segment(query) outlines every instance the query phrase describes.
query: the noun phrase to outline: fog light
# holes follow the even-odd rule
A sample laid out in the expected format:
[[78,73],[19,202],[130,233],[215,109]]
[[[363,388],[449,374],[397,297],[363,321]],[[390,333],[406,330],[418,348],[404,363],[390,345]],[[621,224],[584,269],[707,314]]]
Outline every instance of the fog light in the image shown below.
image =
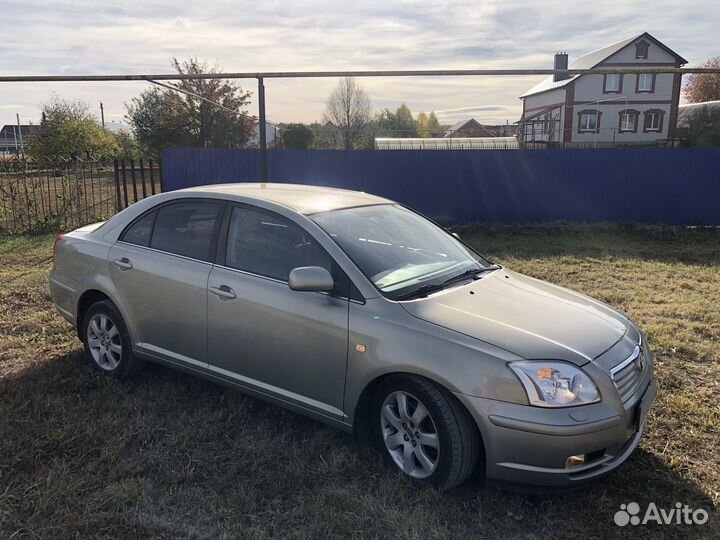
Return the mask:
[[579,466],[585,463],[585,454],[581,454],[579,455],[574,455],[567,458],[566,463],[566,468],[571,468]]

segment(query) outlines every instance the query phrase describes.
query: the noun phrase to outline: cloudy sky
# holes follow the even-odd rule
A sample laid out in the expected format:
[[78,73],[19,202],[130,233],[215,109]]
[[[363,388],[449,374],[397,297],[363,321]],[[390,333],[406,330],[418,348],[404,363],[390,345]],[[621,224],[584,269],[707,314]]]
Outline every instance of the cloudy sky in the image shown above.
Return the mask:
[[[245,72],[307,70],[511,68],[551,68],[553,52],[563,49],[573,57],[647,30],[696,65],[720,53],[720,3],[715,0],[690,0],[639,2],[606,0],[584,1],[451,0],[447,2],[374,1],[236,1],[102,0],[2,0],[0,11],[0,73],[5,74],[102,74],[170,72],[169,58],[194,56],[219,64],[224,71]],[[376,109],[407,104],[413,112],[436,110],[444,123],[472,116],[486,123],[517,121],[521,108],[518,96],[539,81],[539,77],[364,79]],[[0,124],[15,122],[17,112],[23,122],[39,120],[39,106],[55,92],[68,99],[82,99],[98,110],[100,100],[105,104],[106,120],[123,122],[125,103],[147,87],[147,83],[92,83],[18,84],[0,83]],[[314,79],[266,81],[268,119],[276,121],[311,121],[320,118],[334,80]],[[255,80],[241,82],[254,91]],[[255,101],[249,111],[257,112]]]

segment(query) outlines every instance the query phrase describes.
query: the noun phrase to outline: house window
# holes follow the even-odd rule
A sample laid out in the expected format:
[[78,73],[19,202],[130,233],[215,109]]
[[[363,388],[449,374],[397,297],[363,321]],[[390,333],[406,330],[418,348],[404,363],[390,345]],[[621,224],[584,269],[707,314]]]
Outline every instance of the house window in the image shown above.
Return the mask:
[[663,127],[663,123],[664,111],[660,109],[652,109],[644,112],[644,123],[643,132],[661,132]]
[[624,110],[619,112],[619,124],[618,128],[620,133],[637,133],[637,125],[638,111],[634,110]]
[[634,130],[635,126],[635,116],[631,113],[623,113],[621,116],[620,131],[630,131]]
[[654,92],[655,82],[655,74],[639,74],[637,77],[637,85],[636,92],[641,93],[650,93]]
[[650,113],[646,115],[646,129],[650,131],[655,130],[653,131],[659,130],[659,121],[660,115],[657,113]]
[[604,77],[603,93],[620,93],[622,89],[622,74],[606,74]]
[[636,48],[636,52],[635,57],[637,59],[648,59],[648,50],[649,44],[645,41],[641,41],[635,44]]
[[585,110],[578,113],[578,133],[599,132],[600,114],[597,110]]

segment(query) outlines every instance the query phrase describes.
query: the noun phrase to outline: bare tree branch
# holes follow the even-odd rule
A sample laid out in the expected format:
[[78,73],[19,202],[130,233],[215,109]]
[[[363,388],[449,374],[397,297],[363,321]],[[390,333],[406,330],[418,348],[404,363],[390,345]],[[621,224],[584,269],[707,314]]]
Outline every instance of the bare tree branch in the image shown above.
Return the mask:
[[362,86],[353,78],[347,77],[340,80],[337,86],[330,95],[326,104],[325,121],[330,123],[338,129],[343,148],[352,149],[358,145],[364,129],[371,120],[371,102],[369,96]]

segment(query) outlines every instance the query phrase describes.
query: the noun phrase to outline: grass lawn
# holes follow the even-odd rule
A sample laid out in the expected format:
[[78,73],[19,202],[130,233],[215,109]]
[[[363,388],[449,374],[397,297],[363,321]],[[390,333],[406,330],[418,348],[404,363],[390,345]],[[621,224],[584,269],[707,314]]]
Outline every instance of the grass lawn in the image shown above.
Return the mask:
[[[134,381],[108,381],[90,367],[70,326],[52,309],[46,280],[51,266],[52,237],[0,237],[0,538],[104,538],[127,537],[180,538],[585,538],[720,538],[720,230],[618,225],[464,228],[460,235],[485,254],[515,270],[587,293],[628,313],[645,330],[655,353],[660,392],[639,450],[617,472],[572,494],[518,494],[483,485],[479,479],[444,495],[413,486],[383,464],[379,456],[358,454],[349,436],[226,388],[152,365]],[[706,525],[656,525],[617,527],[612,519],[619,506],[633,501],[671,510],[678,501],[711,514]]]

